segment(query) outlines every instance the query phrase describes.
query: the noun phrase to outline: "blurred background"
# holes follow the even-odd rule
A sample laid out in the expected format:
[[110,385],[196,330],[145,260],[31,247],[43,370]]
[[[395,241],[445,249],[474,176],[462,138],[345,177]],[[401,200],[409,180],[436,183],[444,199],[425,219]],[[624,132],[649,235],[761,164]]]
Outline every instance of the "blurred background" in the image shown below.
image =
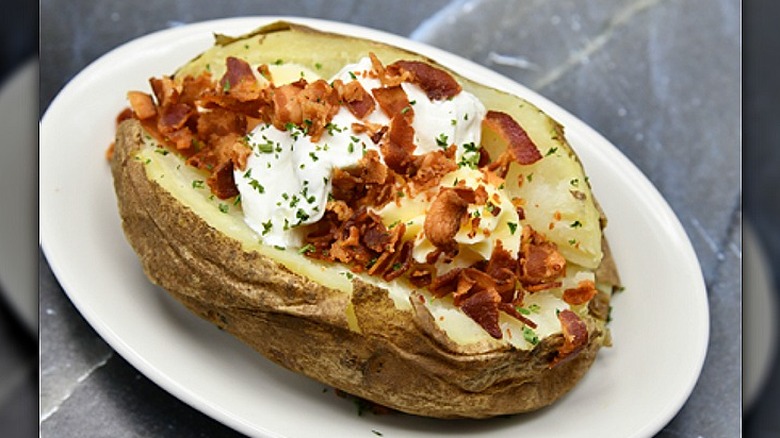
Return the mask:
[[[589,8],[565,1],[537,2],[515,2],[517,9],[548,13],[542,17],[554,25],[562,23],[579,38],[563,42],[595,50],[588,59],[572,60],[576,75],[542,75],[547,59],[502,56],[515,50],[484,32],[447,31],[448,26],[480,23],[477,7],[497,9],[502,2],[445,0],[401,3],[410,11],[404,20],[394,20],[394,2],[322,1],[259,2],[237,1],[208,6],[210,2],[128,2],[43,0],[40,4],[24,1],[3,12],[0,69],[0,139],[0,348],[0,437],[38,436],[39,387],[39,351],[55,351],[51,342],[68,343],[70,355],[48,356],[47,370],[59,366],[58,383],[73,382],[97,365],[104,368],[72,398],[106,397],[113,402],[99,410],[102,418],[85,422],[88,426],[103,425],[128,437],[153,433],[154,409],[179,419],[179,431],[196,431],[203,436],[232,436],[232,432],[184,405],[142,377],[100,340],[67,301],[38,250],[34,194],[17,188],[36,186],[36,120],[63,85],[87,64],[115,46],[150,31],[215,17],[256,14],[300,15],[355,22],[417,39],[473,59],[536,89],[586,121],[620,147],[631,159],[641,162],[682,219],[704,266],[711,308],[723,322],[713,324],[710,347],[732,357],[710,358],[688,406],[659,436],[733,436],[737,429],[746,437],[780,437],[780,363],[777,359],[780,262],[780,97],[777,74],[780,69],[780,36],[776,30],[780,3],[770,0],[687,2],[703,7],[677,8],[686,1],[597,1]],[[723,79],[722,89],[697,89],[697,77],[675,79],[696,91],[703,100],[684,108],[684,116],[671,107],[668,117],[690,117],[691,130],[671,131],[692,145],[711,133],[741,145],[741,153],[726,153],[729,163],[710,169],[724,182],[692,191],[723,190],[722,208],[737,210],[720,223],[715,210],[687,215],[693,200],[677,194],[660,169],[653,168],[653,150],[639,147],[652,139],[639,137],[643,131],[659,133],[659,124],[675,128],[673,119],[644,120],[632,113],[643,104],[627,100],[616,116],[645,123],[626,133],[615,127],[611,115],[590,111],[588,98],[611,90],[584,90],[576,84],[602,72],[587,67],[597,65],[599,41],[587,26],[601,20],[594,12],[602,7],[640,15],[646,10],[680,11],[698,16],[702,22],[688,35],[673,27],[689,17],[665,16],[670,28],[654,26],[648,45],[627,31],[625,41],[672,64],[675,56],[685,56],[688,62],[725,70],[705,73]],[[71,403],[48,415],[42,427],[49,436],[76,436],[84,410]],[[696,122],[696,110],[702,105],[719,105],[723,116],[707,119],[708,126]],[[109,380],[139,381],[136,393],[117,392]],[[705,48],[712,48],[714,41],[722,46],[722,62],[713,64]],[[733,394],[742,394],[742,423],[721,427],[718,421],[731,424],[741,409]],[[118,414],[128,406],[146,402],[152,399],[150,409]],[[540,42],[549,46],[550,51],[571,49],[551,38]],[[38,314],[49,318],[46,332],[38,333]],[[704,231],[720,227],[723,231],[713,242]],[[723,407],[722,413],[696,412],[712,406]],[[520,34],[528,28],[517,22],[508,24]],[[75,386],[70,386],[57,393],[66,399]],[[39,40],[41,53],[41,83],[38,87]],[[742,80],[741,89],[733,93],[735,77]],[[40,314],[37,301],[39,285],[42,289]],[[690,40],[673,43],[672,35]],[[497,30],[508,23],[496,22]]]
[[0,17],[0,125],[0,224],[0,437],[30,437],[38,435],[38,371],[37,264],[38,260],[37,239],[36,165],[37,149],[38,81],[37,66],[38,44],[38,2],[25,0],[4,9]]

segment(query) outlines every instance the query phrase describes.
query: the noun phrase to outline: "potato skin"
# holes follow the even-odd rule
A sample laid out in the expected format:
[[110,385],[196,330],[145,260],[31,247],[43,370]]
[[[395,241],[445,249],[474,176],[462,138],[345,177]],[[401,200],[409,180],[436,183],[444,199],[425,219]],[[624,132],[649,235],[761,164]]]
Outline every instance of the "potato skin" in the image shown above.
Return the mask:
[[[148,177],[143,162],[133,158],[143,145],[144,130],[136,120],[128,120],[119,125],[111,167],[123,229],[130,244],[137,253],[147,276],[195,313],[234,335],[269,359],[285,367],[352,394],[400,411],[418,415],[443,418],[481,418],[531,411],[550,404],[572,388],[589,368],[606,337],[601,324],[587,320],[591,338],[588,346],[575,358],[551,369],[547,366],[563,341],[560,335],[550,336],[530,351],[508,348],[502,351],[464,353],[441,341],[431,317],[420,305],[413,311],[399,311],[384,290],[355,279],[352,296],[320,285],[291,271],[258,253],[244,251],[240,243],[207,224],[205,220]],[[351,300],[362,333],[349,330],[345,311]]]

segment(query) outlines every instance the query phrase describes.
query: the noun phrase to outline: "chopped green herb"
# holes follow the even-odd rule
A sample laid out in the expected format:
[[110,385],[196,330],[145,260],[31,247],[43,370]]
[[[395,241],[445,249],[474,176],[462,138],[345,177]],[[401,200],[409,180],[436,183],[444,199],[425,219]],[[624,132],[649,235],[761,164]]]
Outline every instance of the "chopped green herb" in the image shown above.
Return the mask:
[[282,65],[284,61],[281,59],[276,59],[274,62],[275,65]]
[[156,148],[154,152],[162,155],[165,156],[169,154],[169,152],[167,149],[161,148]]
[[286,249],[284,246],[276,245],[274,245],[274,248],[278,250],[282,250],[282,251]]
[[540,307],[538,304],[532,303],[534,304],[530,304],[528,307],[529,310],[534,313],[538,313],[540,311]]
[[312,161],[316,161],[315,162],[319,160],[318,156],[313,152],[310,152],[309,155],[311,157]]
[[572,228],[575,228],[582,227],[582,223],[578,220],[576,220],[570,224],[571,229]]
[[228,93],[231,87],[230,81],[226,79],[223,85],[223,91]]
[[449,146],[448,141],[448,137],[443,133],[441,133],[435,140],[437,145],[443,148],[447,148]]
[[518,225],[517,223],[509,222],[507,224],[510,230],[510,232],[513,236],[515,234],[517,229]]
[[531,174],[528,174],[526,178],[529,183],[532,182],[533,178],[533,173],[529,173]]
[[262,223],[263,228],[262,235],[264,235],[268,234],[271,230],[273,225],[272,224],[271,220],[270,219],[266,222]]
[[318,62],[316,64],[315,62],[315,67],[318,71],[319,70],[322,68],[322,64]]
[[528,327],[526,326],[527,327],[523,327],[523,336],[525,340],[533,345],[535,345],[539,343],[539,341],[538,337],[534,331]]
[[556,150],[559,148],[555,147],[551,147],[546,153],[545,156],[548,156],[553,154],[558,151]]
[[351,71],[348,72],[350,76],[353,80],[357,79],[357,76]]
[[313,244],[309,243],[299,249],[298,253],[301,254],[306,254],[307,252],[311,252],[316,250],[316,248]]
[[223,213],[228,213],[229,209],[229,206],[226,204],[220,203],[218,206],[219,210]]
[[579,180],[575,178],[575,179],[570,180],[570,184],[573,186],[577,187],[579,184]]
[[255,179],[251,179],[249,183],[250,186],[256,190],[261,194],[265,193],[265,188]]
[[377,436],[382,436],[384,435],[380,432],[376,430],[372,429],[372,433],[376,435]]
[[199,189],[204,188],[204,181],[202,180],[193,180],[192,183],[192,188]]
[[514,308],[521,314],[526,315],[530,315],[531,313],[531,311],[525,308],[519,306]]

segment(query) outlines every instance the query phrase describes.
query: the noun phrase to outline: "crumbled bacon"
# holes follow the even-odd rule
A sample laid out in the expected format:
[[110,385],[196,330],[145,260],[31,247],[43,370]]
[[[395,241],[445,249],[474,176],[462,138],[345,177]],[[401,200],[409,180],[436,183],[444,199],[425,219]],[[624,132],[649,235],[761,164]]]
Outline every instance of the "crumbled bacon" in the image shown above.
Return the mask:
[[498,323],[499,311],[498,307],[501,299],[498,293],[493,289],[482,289],[462,301],[461,310],[465,313],[489,333],[493,338],[502,339],[502,333]]
[[526,165],[534,163],[543,157],[524,129],[509,115],[505,113],[491,110],[487,112],[485,119],[483,121],[483,127],[491,130],[506,140],[508,147],[508,151],[513,159],[520,164]]
[[220,199],[226,199],[238,195],[239,193],[234,180],[233,170],[234,166],[232,161],[224,161],[217,166],[206,181],[212,192]]
[[340,80],[336,80],[333,84],[341,100],[352,114],[359,119],[363,119],[375,109],[375,101],[356,79],[345,84]]
[[416,147],[414,143],[414,130],[406,117],[401,116],[397,116],[391,119],[390,126],[380,146],[381,152],[388,167],[399,174],[406,174],[411,173],[409,168],[414,159],[413,152]]
[[412,107],[404,90],[400,85],[389,87],[383,87],[372,89],[371,92],[382,110],[390,119],[399,115],[412,119],[414,112]]
[[557,316],[561,324],[564,339],[564,343],[558,350],[557,355],[552,361],[549,366],[552,368],[574,358],[588,343],[589,336],[586,324],[581,320],[577,314],[570,310],[566,309],[559,312]]
[[335,90],[324,80],[318,80],[310,83],[302,79],[293,83],[284,85],[273,90],[273,109],[272,122],[277,129],[284,130],[291,124],[305,131],[311,138],[312,142],[318,141],[333,117],[339,110],[339,97]]
[[565,273],[566,261],[564,257],[558,252],[557,247],[553,242],[549,242],[538,233],[534,231],[527,225],[523,230],[523,236],[521,242],[521,257],[519,261],[519,267],[520,279],[524,286],[529,290],[529,285],[536,286],[547,284],[546,288],[558,277]]
[[129,91],[127,95],[130,105],[136,117],[141,120],[147,119],[153,117],[157,114],[157,111],[151,96],[149,94],[136,91]]
[[597,291],[595,284],[592,280],[583,280],[578,283],[577,288],[567,288],[563,294],[563,300],[570,305],[581,305],[588,302],[596,295]]
[[453,97],[460,93],[462,89],[460,85],[451,74],[443,70],[421,61],[397,61],[387,67],[387,71],[409,72],[411,81],[421,87],[429,99],[434,100],[445,100]]

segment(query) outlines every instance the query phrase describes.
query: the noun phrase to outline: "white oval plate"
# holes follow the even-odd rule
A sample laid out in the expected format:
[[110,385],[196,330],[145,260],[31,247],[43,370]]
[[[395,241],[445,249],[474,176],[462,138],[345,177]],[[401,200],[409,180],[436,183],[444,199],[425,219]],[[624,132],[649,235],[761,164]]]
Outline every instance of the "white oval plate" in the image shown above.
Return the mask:
[[246,434],[260,436],[371,436],[371,432],[392,436],[418,437],[475,432],[491,437],[543,436],[570,437],[647,437],[661,429],[684,404],[698,378],[706,352],[709,328],[706,291],[696,256],[681,224],[658,192],[633,164],[603,137],[558,106],[513,81],[449,53],[390,34],[351,25],[310,19],[284,18],[324,30],[378,40],[422,53],[467,76],[517,94],[535,103],[565,126],[567,136],[583,161],[595,191],[611,222],[607,231],[626,289],[614,299],[613,323],[614,347],[602,351],[589,373],[575,389],[551,407],[532,414],[481,421],[441,421],[402,415],[378,416],[370,414],[358,415],[352,404],[336,398],[320,384],[277,367],[231,337],[193,315],[148,282],[122,233],[108,164],[103,156],[114,134],[114,117],[126,105],[125,92],[132,89],[148,90],[147,78],[169,73],[213,44],[212,33],[241,34],[281,17],[247,17],[206,22],[160,31],[127,43],[96,60],[71,81],[53,101],[42,120],[40,134],[40,233],[44,252],[64,290],[90,324],[119,353],[153,381],[193,407]]

